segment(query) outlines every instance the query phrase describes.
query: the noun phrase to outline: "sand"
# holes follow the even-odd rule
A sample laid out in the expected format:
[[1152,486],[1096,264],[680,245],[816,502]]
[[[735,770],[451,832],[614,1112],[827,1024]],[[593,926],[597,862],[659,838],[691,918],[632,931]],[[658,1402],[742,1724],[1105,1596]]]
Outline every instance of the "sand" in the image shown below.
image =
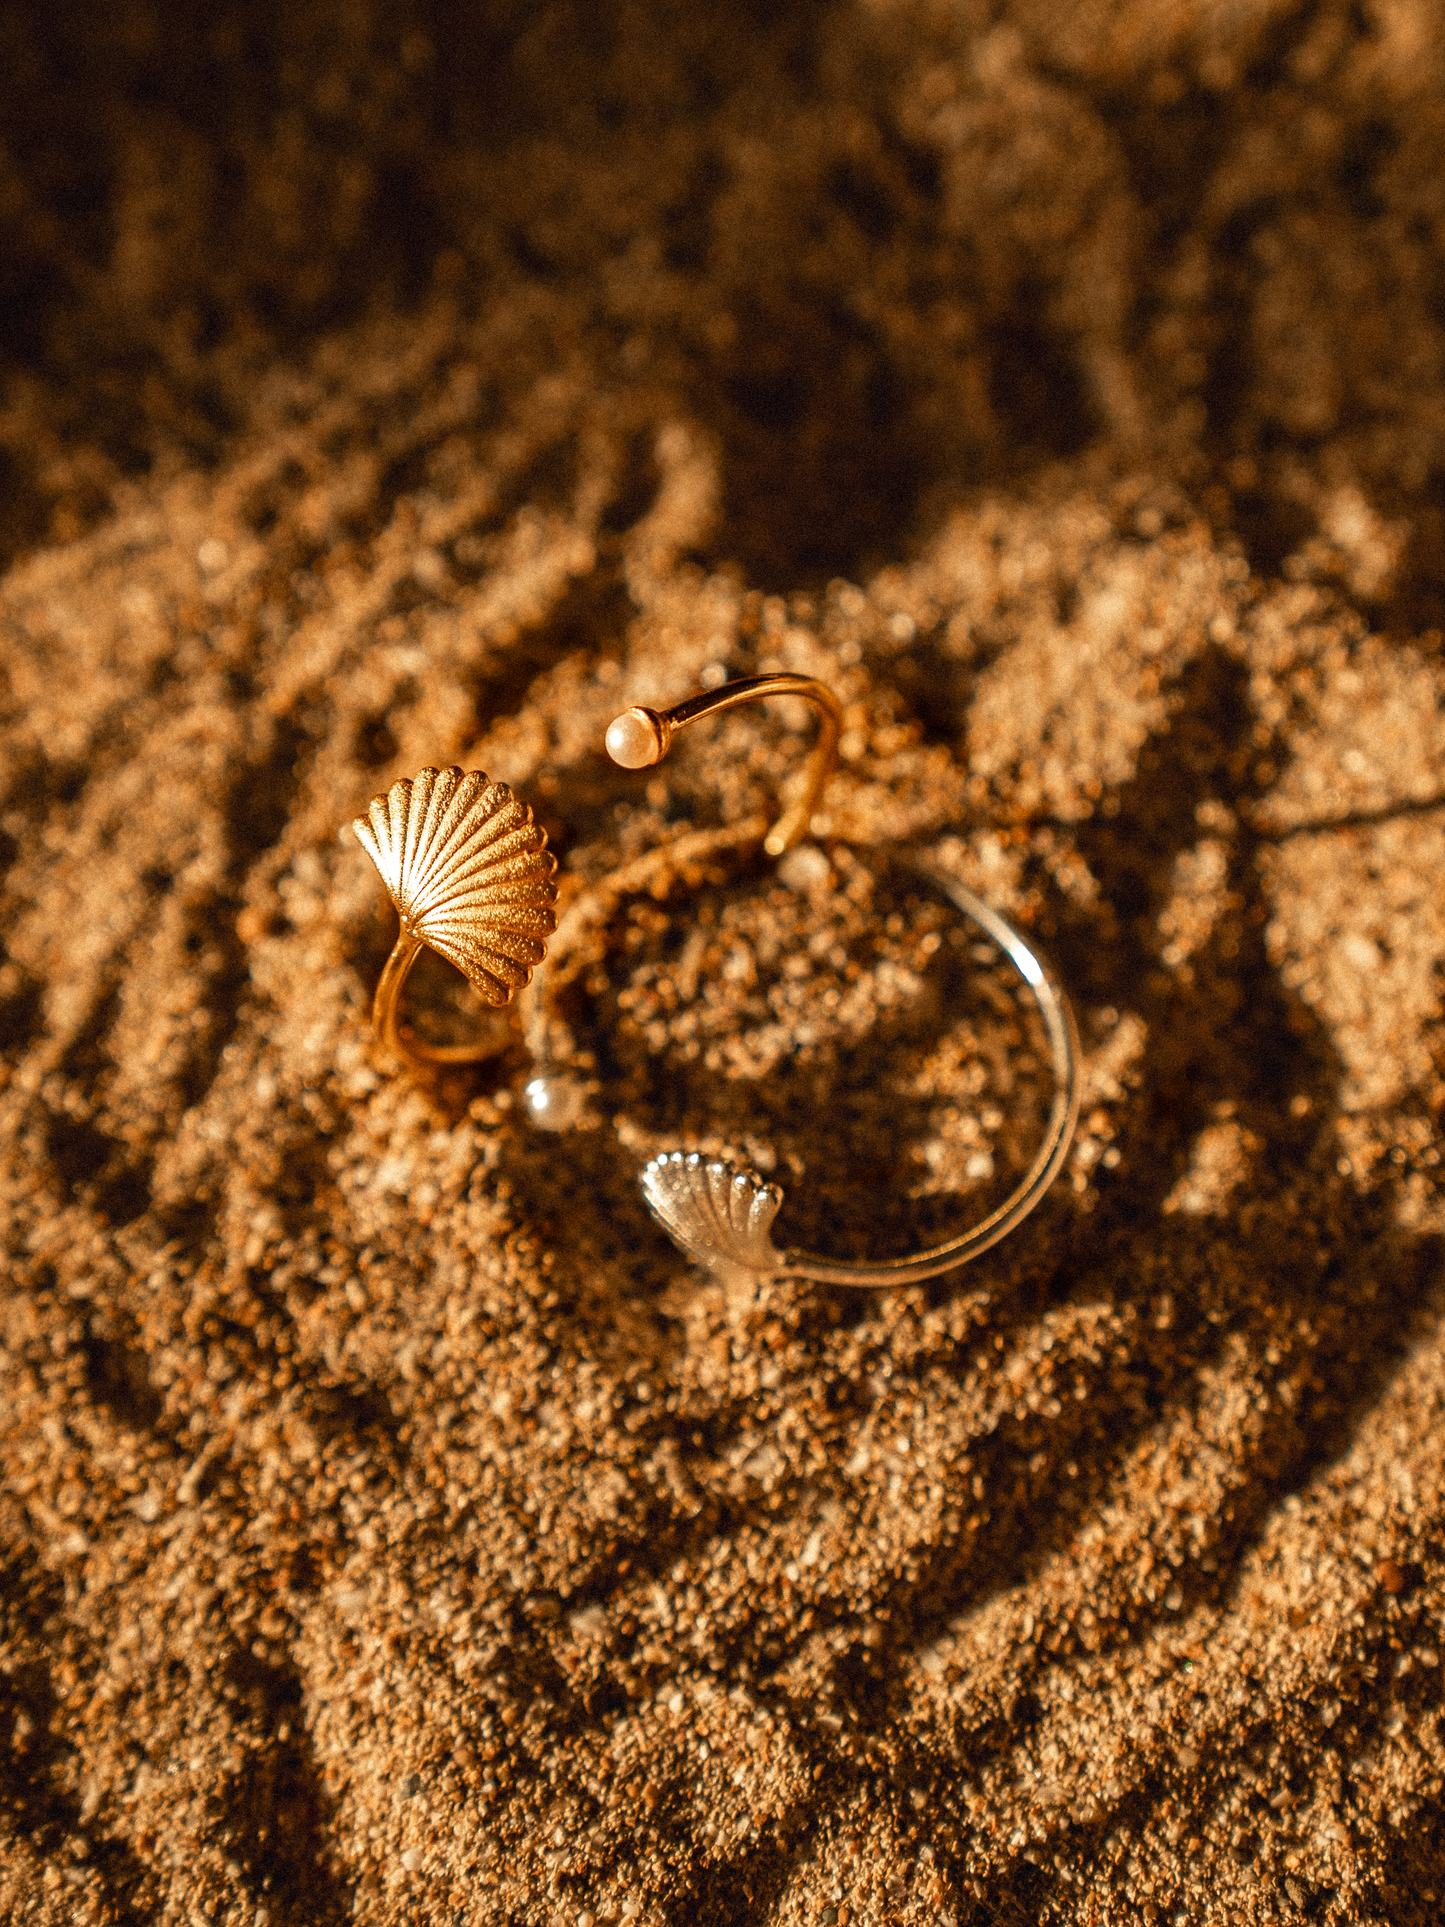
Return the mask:
[[[0,852],[0,1918],[36,1926],[383,1927],[1347,1923],[1421,1927],[1445,1917],[1445,1286],[1441,1286],[1445,798],[1445,22],[1433,4],[921,4],[164,7],[12,9],[0,27]],[[614,713],[774,666],[825,678],[848,707],[842,759],[802,863],[743,852],[617,907],[556,992],[577,1125],[542,1133],[524,1106],[528,1053],[425,1076],[376,1056],[368,1005],[395,926],[348,820],[397,777],[454,761],[512,783],[548,829],[567,894],[670,838],[748,819],[791,792],[812,722],[779,703],[692,732],[656,771],[616,770],[600,746]],[[745,1157],[783,1186],[782,1242],[886,1257],[961,1227],[1025,1162],[1050,1091],[1036,1026],[947,903],[879,853],[920,850],[1029,929],[1076,1004],[1088,1079],[1077,1149],[1044,1206],[994,1253],[930,1286],[877,1295],[697,1273],[646,1215],[635,1180],[651,1151],[679,1145]],[[417,1025],[460,1038],[479,1012],[441,965],[416,974]]]

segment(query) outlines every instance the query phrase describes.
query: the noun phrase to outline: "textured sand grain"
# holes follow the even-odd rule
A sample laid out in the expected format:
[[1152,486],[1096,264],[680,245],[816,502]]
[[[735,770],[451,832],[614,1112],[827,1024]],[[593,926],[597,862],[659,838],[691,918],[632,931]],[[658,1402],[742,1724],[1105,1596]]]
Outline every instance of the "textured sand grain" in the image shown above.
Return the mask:
[[[0,923],[0,1918],[50,1927],[878,1924],[1434,1923],[1445,1911],[1445,1295],[1440,1287],[1445,621],[1445,22],[1434,5],[572,7],[345,8],[33,10],[2,25]],[[395,777],[456,760],[514,784],[549,830],[569,891],[673,836],[763,812],[793,777],[811,724],[784,704],[736,713],[636,776],[600,753],[611,715],[772,666],[825,677],[848,705],[841,766],[815,830],[827,863],[718,862],[695,889],[622,904],[560,995],[587,1127],[553,1137],[526,1119],[526,1053],[427,1082],[373,1061],[366,1011],[393,933],[373,870],[342,826]],[[634,1174],[653,1148],[697,1144],[754,1158],[785,1186],[784,1241],[881,1255],[978,1212],[1025,1159],[1047,1089],[1029,1020],[938,901],[869,855],[881,841],[921,848],[1036,933],[1079,1008],[1089,1081],[1076,1154],[1037,1217],[981,1263],[929,1288],[880,1297],[701,1278],[645,1216]],[[441,968],[416,973],[418,1021],[453,1035],[475,1016]]]

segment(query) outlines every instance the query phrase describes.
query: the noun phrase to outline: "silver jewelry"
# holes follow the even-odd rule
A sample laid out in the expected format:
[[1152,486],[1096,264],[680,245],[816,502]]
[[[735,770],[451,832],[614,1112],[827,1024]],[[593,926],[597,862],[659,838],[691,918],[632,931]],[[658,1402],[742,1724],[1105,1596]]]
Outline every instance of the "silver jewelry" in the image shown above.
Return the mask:
[[1064,1164],[1073,1138],[1080,1106],[1078,1031],[1068,1002],[1028,943],[1006,920],[958,882],[924,862],[911,860],[913,867],[931,880],[1009,956],[1030,988],[1043,1018],[1051,1049],[1055,1088],[1048,1127],[1030,1168],[1016,1189],[982,1221],[943,1243],[909,1256],[877,1262],[842,1261],[772,1244],[771,1230],[785,1193],[751,1169],[721,1159],[675,1150],[653,1157],[642,1170],[641,1187],[650,1210],[680,1248],[706,1269],[808,1279],[829,1284],[874,1289],[919,1282],[971,1261],[1006,1236],[1036,1207]]

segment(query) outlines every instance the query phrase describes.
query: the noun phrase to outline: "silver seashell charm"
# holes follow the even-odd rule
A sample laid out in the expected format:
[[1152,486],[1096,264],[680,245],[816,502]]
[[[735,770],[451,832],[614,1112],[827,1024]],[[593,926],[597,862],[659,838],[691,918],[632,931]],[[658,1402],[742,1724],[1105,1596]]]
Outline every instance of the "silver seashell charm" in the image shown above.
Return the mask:
[[764,1274],[780,1271],[783,1260],[771,1242],[770,1228],[783,1200],[783,1192],[751,1170],[695,1153],[672,1151],[653,1158],[644,1167],[640,1182],[648,1207],[680,1248],[698,1263],[710,1269],[735,1269]]
[[373,800],[366,816],[355,820],[352,827],[374,861],[401,920],[403,933],[421,940],[459,968],[489,1005],[504,1006],[546,955],[545,939],[555,930],[555,859],[546,848],[546,834],[506,784],[489,780],[484,772],[426,768]]

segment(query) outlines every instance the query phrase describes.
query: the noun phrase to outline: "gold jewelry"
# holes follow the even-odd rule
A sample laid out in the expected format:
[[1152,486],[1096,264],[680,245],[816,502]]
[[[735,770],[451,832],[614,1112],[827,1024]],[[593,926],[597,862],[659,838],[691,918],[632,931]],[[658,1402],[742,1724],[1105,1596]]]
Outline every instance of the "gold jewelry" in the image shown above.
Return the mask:
[[[910,850],[883,848],[879,853],[929,879],[1013,961],[1037,1003],[1050,1044],[1056,1089],[1044,1138],[1027,1173],[1012,1193],[980,1223],[941,1244],[910,1256],[876,1263],[846,1262],[772,1246],[770,1231],[784,1194],[752,1170],[697,1154],[671,1150],[648,1161],[640,1177],[647,1206],[684,1253],[711,1270],[798,1277],[853,1287],[882,1288],[926,1279],[969,1261],[1003,1238],[1035,1208],[1062,1168],[1074,1136],[1081,1099],[1077,1029],[1069,1003],[1029,944],[1009,922],[953,878]],[[761,840],[768,854],[781,855],[804,835],[836,759],[841,710],[836,698],[822,683],[796,676],[766,675],[741,680],[662,713],[636,707],[615,719],[605,735],[608,750],[623,767],[647,767],[661,760],[677,730],[716,710],[778,694],[804,695],[821,710],[823,721],[802,798],[767,831],[761,818],[727,829],[686,834],[611,874],[573,904],[559,926],[551,964],[523,1001],[523,1025],[534,1059],[544,1068],[572,1054],[568,1029],[550,1008],[560,957],[600,924],[623,896],[644,889],[661,896],[675,877],[700,869],[714,854]],[[563,1130],[579,1120],[585,1105],[568,1077],[545,1068],[526,1086],[525,1097],[536,1123]]]
[[529,806],[519,801],[505,783],[492,783],[483,772],[426,768],[375,799],[352,827],[375,864],[399,917],[400,931],[375,992],[372,1017],[379,1040],[392,1051],[416,1063],[466,1063],[495,1054],[495,1043],[436,1047],[420,1041],[399,1020],[405,982],[423,946],[429,946],[457,967],[489,1006],[504,1007],[546,955],[546,938],[555,930],[556,864]]
[[766,853],[778,857],[796,844],[806,832],[836,761],[843,709],[834,693],[819,680],[789,673],[776,673],[740,679],[661,713],[638,705],[615,718],[606,731],[605,745],[614,762],[628,770],[652,766],[663,759],[675,734],[709,715],[764,697],[795,695],[812,703],[820,712],[819,736],[806,772],[804,794],[778,818],[762,839]]
[[740,679],[661,712],[637,705],[614,718],[603,738],[610,757],[623,769],[649,768],[665,756],[675,735],[698,721],[743,703],[775,696],[801,697],[820,711],[819,735],[805,770],[802,795],[771,824],[761,815],[731,826],[686,833],[611,872],[573,900],[557,927],[549,968],[519,1002],[519,1016],[528,1048],[540,1069],[525,1087],[524,1097],[534,1121],[545,1129],[564,1130],[578,1122],[586,1108],[580,1091],[572,1080],[547,1068],[574,1055],[574,1039],[552,1006],[564,960],[595,935],[622,898],[644,891],[662,897],[676,878],[699,879],[712,858],[760,843],[770,855],[782,855],[805,835],[836,762],[843,710],[834,692],[818,679],[782,672]]

